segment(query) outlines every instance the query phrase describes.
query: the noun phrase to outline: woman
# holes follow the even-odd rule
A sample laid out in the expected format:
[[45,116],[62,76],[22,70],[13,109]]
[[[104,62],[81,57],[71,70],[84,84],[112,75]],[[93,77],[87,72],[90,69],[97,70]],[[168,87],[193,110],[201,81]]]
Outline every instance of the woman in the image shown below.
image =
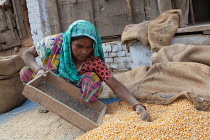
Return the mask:
[[[102,90],[102,81],[105,81],[106,83],[113,91],[116,94],[123,100],[127,102],[133,106],[133,110],[137,112],[137,113],[142,112],[142,119],[145,120],[150,121],[150,117],[146,110],[144,106],[135,99],[125,86],[115,79],[109,70],[104,61],[104,57],[101,38],[98,34],[97,30],[94,25],[87,21],[83,20],[78,20],[71,24],[66,32],[51,36],[47,37],[43,39],[35,45],[31,47],[23,53],[23,58],[27,66],[23,68],[20,72],[20,77],[23,83],[27,83],[32,79],[40,75],[44,75],[46,70],[51,70],[59,76],[63,78],[70,83],[80,88],[81,90],[82,98],[87,102],[92,102],[98,99]],[[42,61],[43,68],[38,65],[34,59],[39,55]]]

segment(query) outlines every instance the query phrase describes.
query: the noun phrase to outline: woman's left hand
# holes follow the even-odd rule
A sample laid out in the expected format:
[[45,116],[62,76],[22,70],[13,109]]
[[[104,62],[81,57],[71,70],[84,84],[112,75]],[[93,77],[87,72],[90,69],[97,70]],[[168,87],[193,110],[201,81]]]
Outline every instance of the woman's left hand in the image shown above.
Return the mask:
[[149,114],[143,106],[139,105],[137,106],[136,107],[136,113],[139,114],[141,112],[142,113],[141,118],[143,120],[147,120],[145,121],[151,122],[150,115]]

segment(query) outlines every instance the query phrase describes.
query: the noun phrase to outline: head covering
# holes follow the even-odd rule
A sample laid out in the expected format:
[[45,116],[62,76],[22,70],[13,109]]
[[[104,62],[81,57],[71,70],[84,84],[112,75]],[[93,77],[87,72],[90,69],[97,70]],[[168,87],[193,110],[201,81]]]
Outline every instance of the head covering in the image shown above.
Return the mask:
[[67,31],[64,32],[63,37],[63,41],[60,54],[60,62],[58,70],[58,76],[68,79],[73,82],[77,82],[80,80],[81,76],[81,74],[79,77],[78,72],[75,63],[73,62],[71,46],[71,37],[84,36],[86,36],[94,40],[93,47],[94,53],[94,57],[101,57],[103,61],[105,61],[104,56],[102,45],[101,37],[99,35],[97,30],[93,24],[88,21],[84,20],[80,20],[73,22],[70,26]]

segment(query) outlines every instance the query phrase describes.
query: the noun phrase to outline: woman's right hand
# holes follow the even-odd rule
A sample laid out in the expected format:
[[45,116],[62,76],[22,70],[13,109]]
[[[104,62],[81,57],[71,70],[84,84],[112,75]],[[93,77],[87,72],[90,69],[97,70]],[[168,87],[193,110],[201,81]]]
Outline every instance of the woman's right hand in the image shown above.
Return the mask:
[[137,114],[141,113],[141,119],[145,121],[151,122],[150,116],[148,112],[146,111],[145,107],[141,106],[143,105],[140,105],[136,106],[136,112]]
[[46,76],[46,73],[44,69],[42,68],[41,68],[37,70],[36,70],[35,74],[36,72],[35,78],[37,78],[41,76]]

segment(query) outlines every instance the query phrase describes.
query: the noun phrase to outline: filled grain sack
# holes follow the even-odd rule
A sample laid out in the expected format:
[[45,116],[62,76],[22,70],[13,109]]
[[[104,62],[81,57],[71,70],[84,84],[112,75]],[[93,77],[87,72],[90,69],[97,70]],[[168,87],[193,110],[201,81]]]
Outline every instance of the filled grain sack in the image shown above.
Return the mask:
[[14,55],[10,56],[0,57],[0,114],[8,111],[13,109],[18,106],[26,100],[26,98],[22,95],[22,91],[24,87],[22,82],[20,81],[19,74],[20,69],[25,66],[25,64],[21,57],[18,55]]
[[210,66],[210,46],[204,45],[197,45],[179,44],[174,44],[163,48],[157,53],[156,54],[152,61],[152,64],[154,64],[162,62],[194,62],[204,64]]
[[12,75],[18,71],[24,66],[25,66],[25,64],[21,57],[18,55],[12,55],[10,56],[0,56],[0,76],[7,76]]
[[206,65],[200,63],[190,62],[164,62],[160,63],[157,63],[151,66],[151,67],[146,73],[143,80],[137,85],[130,90],[135,97],[135,98],[143,102],[158,104],[169,104],[173,102],[180,97],[187,97],[194,105],[196,109],[201,110],[207,110],[210,105],[210,85],[209,87],[210,79],[210,67]]
[[171,42],[177,30],[180,26],[181,21],[182,17],[182,11],[179,9],[175,9],[173,10],[169,10],[164,12],[158,17],[154,20],[149,23],[148,26],[148,39],[152,50],[156,52],[157,52],[163,47],[171,45]]
[[173,102],[180,97],[185,97],[193,103],[196,109],[201,110],[207,110],[210,105],[210,85],[209,87],[210,79],[210,46],[200,45],[175,44],[170,46],[165,47],[159,50],[153,59],[151,67],[141,66],[128,72],[122,73],[115,77],[126,86],[137,99],[143,102],[158,104],[169,104]]
[[144,21],[144,22],[137,24],[131,24],[127,25],[122,33],[121,40],[122,44],[125,45],[126,45],[128,52],[129,50],[129,46],[130,46],[135,42],[139,41],[143,44],[147,46],[149,46],[148,33],[148,25],[150,21]]

